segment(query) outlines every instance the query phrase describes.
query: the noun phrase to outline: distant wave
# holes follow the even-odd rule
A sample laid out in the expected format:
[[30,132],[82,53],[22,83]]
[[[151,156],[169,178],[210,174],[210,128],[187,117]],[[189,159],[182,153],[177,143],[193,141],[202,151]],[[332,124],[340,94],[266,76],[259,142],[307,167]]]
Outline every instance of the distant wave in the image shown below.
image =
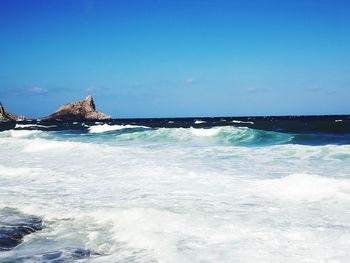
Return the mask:
[[42,128],[53,128],[58,126],[56,125],[48,125],[48,126],[36,124],[16,124],[15,128],[17,129],[18,128],[33,128],[37,127]]
[[110,131],[114,131],[126,129],[143,128],[150,128],[145,126],[129,125],[112,125],[104,124],[102,125],[97,125],[89,127],[89,132],[92,133],[102,133]]
[[230,122],[235,123],[249,124],[254,124],[254,122],[252,122],[246,121],[248,122],[236,120],[233,120]]
[[201,137],[208,137],[217,135],[223,128],[219,127],[214,127],[216,128],[205,129],[189,128],[190,131],[193,135]]
[[42,134],[42,131],[38,130],[9,130],[0,133],[0,137],[4,137],[21,138],[28,138],[37,137],[37,136]]
[[201,124],[206,123],[206,121],[198,120],[197,120],[193,123],[196,124]]

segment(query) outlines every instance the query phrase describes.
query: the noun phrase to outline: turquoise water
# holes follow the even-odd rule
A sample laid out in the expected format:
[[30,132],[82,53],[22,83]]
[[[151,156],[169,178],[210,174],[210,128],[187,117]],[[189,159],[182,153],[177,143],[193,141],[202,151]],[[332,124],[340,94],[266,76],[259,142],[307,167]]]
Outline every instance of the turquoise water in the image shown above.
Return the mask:
[[[167,120],[172,127],[137,123],[102,123],[70,124],[69,129],[61,129],[59,124],[18,124],[16,129],[0,132],[0,211],[8,210],[43,218],[43,229],[24,237],[24,241],[12,250],[0,252],[0,262],[245,262],[348,262],[350,242],[350,148],[347,129],[329,133],[329,124],[339,125],[333,120],[318,131],[281,131],[275,128],[269,130],[253,129],[250,123],[233,122],[229,125],[208,124],[208,120],[197,119],[188,125],[173,123]],[[75,124],[81,128],[72,128]]]

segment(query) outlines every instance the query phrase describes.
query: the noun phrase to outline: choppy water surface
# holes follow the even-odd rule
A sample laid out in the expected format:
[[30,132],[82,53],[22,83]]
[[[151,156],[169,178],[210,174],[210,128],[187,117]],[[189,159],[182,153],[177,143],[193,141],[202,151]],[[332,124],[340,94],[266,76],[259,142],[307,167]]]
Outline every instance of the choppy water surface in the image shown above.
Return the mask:
[[350,140],[349,117],[343,116],[332,119],[302,120],[296,118],[283,121],[227,118],[215,119],[184,119],[115,121],[107,123],[20,123],[13,129],[0,132],[0,216],[10,213],[36,216],[42,218],[42,229],[23,237],[23,242],[13,249],[0,252],[0,262],[250,262],[350,262]]

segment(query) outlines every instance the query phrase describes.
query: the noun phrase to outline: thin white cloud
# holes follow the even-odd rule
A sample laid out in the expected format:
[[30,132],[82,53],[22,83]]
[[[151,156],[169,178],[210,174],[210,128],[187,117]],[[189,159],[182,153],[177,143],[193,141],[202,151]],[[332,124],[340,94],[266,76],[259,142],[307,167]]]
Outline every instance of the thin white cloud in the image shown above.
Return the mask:
[[89,87],[84,90],[89,93],[91,92],[94,92],[95,90],[95,88],[93,87]]
[[311,92],[317,92],[322,91],[321,87],[315,82],[311,82],[305,81],[306,82],[302,82],[301,85],[306,91]]
[[313,87],[309,87],[308,86],[307,91],[312,92],[318,92],[322,90],[320,87],[315,86]]
[[103,91],[103,88],[94,86],[89,86],[91,87],[87,87],[85,90],[85,92],[91,94]]
[[246,90],[249,92],[253,92],[251,93],[257,92],[257,88],[253,87],[251,87]]
[[195,79],[193,78],[189,78],[185,80],[185,83],[189,84],[193,84],[195,81]]
[[30,89],[28,90],[30,93],[37,94],[45,94],[49,91],[47,89],[35,86],[35,87],[28,88]]
[[267,89],[254,87],[249,87],[248,89],[247,87],[247,92],[252,93],[260,93],[267,92]]

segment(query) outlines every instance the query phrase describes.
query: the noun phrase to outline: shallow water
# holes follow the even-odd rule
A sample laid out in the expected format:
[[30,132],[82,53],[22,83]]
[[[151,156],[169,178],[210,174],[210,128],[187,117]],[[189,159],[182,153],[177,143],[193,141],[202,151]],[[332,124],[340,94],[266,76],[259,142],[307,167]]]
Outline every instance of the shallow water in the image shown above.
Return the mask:
[[[0,253],[0,262],[50,262],[50,257],[39,256],[54,251],[60,251],[59,257],[52,262],[165,262],[348,262],[350,255],[350,145],[343,141],[332,138],[330,145],[327,135],[319,135],[315,144],[315,135],[256,130],[245,127],[222,126],[206,127],[205,120],[196,119],[198,127],[152,127],[143,123],[130,124],[86,124],[86,130],[47,130],[29,125],[0,133],[0,211],[6,207],[28,214],[39,216],[43,219],[43,229],[26,236],[21,244],[13,250]],[[85,257],[75,257],[72,248],[77,248],[92,252]],[[312,136],[311,143],[307,137]]]

